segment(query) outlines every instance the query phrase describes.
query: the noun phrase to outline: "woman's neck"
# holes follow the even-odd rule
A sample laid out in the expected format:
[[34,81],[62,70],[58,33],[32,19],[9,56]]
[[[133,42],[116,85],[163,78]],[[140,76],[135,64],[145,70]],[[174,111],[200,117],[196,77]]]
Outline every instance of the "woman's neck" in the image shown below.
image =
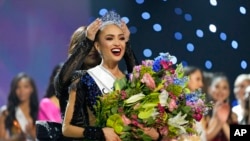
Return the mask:
[[30,104],[29,100],[27,101],[21,102],[19,105],[19,106],[22,110],[24,113],[29,113],[30,111]]
[[119,79],[123,77],[124,77],[124,75],[120,70],[118,64],[119,63],[109,63],[102,61],[101,65],[111,73],[112,73],[112,75]]

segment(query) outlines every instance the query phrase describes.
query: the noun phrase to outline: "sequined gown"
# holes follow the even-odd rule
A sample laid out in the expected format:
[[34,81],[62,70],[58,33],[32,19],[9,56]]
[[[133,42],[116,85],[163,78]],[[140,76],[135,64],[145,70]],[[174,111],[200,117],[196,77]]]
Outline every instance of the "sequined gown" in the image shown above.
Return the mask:
[[[89,95],[93,95],[97,96],[97,95],[101,94],[98,88],[95,83],[90,83],[86,84],[82,83],[84,79],[89,79],[88,83],[92,81],[86,71],[80,69],[84,66],[83,61],[90,51],[93,46],[94,42],[86,38],[83,41],[76,45],[75,49],[73,53],[67,60],[64,64],[61,70],[55,79],[55,87],[57,95],[59,99],[61,114],[62,119],[64,119],[65,110],[69,96],[68,91],[71,84],[74,80],[81,78],[77,86],[79,88],[77,92],[77,98],[75,106],[82,110],[78,111],[75,111],[73,115],[73,119],[71,123],[74,125],[81,127],[86,126],[90,124],[89,117],[89,111],[93,111],[94,97],[89,97]],[[37,121],[36,127],[37,129],[37,139],[40,141],[50,140],[53,141],[61,140],[60,141],[66,140],[64,141],[73,140],[71,141],[78,140],[83,140],[81,139],[76,139],[63,137],[61,129],[62,127],[61,123],[47,122]],[[139,64],[130,45],[128,41],[126,44],[126,50],[123,58],[124,58],[127,68],[128,73],[132,72],[134,66]],[[83,98],[78,95],[84,91],[88,85],[90,89],[90,84],[91,86],[90,92],[87,96],[85,93]],[[80,86],[84,85],[84,87]]]

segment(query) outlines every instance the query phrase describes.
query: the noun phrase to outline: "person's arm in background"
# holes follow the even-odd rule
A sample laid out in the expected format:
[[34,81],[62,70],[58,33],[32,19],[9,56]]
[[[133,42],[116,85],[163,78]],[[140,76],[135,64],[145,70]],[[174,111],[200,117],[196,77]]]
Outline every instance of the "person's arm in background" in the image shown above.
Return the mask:
[[[68,91],[68,88],[71,83],[71,77],[74,71],[78,70],[83,66],[84,58],[88,55],[92,48],[94,43],[93,43],[95,36],[95,35],[99,28],[100,24],[101,23],[99,19],[97,19],[88,26],[86,30],[85,28],[85,32],[82,33],[84,38],[76,44],[75,45],[74,50],[72,54],[66,61],[62,67],[62,68],[58,74],[55,78],[55,88],[57,92],[57,95],[63,94],[63,91]],[[87,36],[85,36],[86,34],[87,31]]]

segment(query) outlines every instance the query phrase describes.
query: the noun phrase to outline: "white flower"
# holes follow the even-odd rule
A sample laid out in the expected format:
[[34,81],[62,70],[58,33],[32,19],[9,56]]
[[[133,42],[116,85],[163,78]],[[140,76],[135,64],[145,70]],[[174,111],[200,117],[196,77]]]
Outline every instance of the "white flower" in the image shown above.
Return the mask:
[[181,133],[186,133],[186,131],[183,125],[184,125],[189,122],[185,120],[185,118],[187,115],[186,114],[182,116],[180,115],[183,113],[179,112],[175,117],[171,118],[168,120],[168,124],[174,127],[179,128]]
[[152,113],[151,114],[151,118],[152,116],[154,120],[156,117],[159,113],[159,111],[158,113],[156,108],[154,108]]
[[163,105],[163,107],[166,106],[167,106],[167,100],[169,95],[167,91],[165,90],[163,91],[159,94],[159,101],[162,107]]
[[128,98],[125,102],[127,104],[135,103],[136,102],[144,98],[146,96],[142,93],[141,93],[134,95]]

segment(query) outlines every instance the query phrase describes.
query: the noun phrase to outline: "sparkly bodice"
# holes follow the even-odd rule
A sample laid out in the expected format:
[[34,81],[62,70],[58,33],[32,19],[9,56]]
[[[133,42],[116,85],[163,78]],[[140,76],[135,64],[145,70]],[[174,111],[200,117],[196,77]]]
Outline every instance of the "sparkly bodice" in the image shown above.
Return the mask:
[[93,113],[95,113],[94,110],[94,106],[96,103],[97,97],[101,95],[102,95],[101,91],[97,85],[92,77],[87,73],[81,78],[81,79],[80,83],[84,83],[82,84],[86,86],[86,99],[87,105]]

